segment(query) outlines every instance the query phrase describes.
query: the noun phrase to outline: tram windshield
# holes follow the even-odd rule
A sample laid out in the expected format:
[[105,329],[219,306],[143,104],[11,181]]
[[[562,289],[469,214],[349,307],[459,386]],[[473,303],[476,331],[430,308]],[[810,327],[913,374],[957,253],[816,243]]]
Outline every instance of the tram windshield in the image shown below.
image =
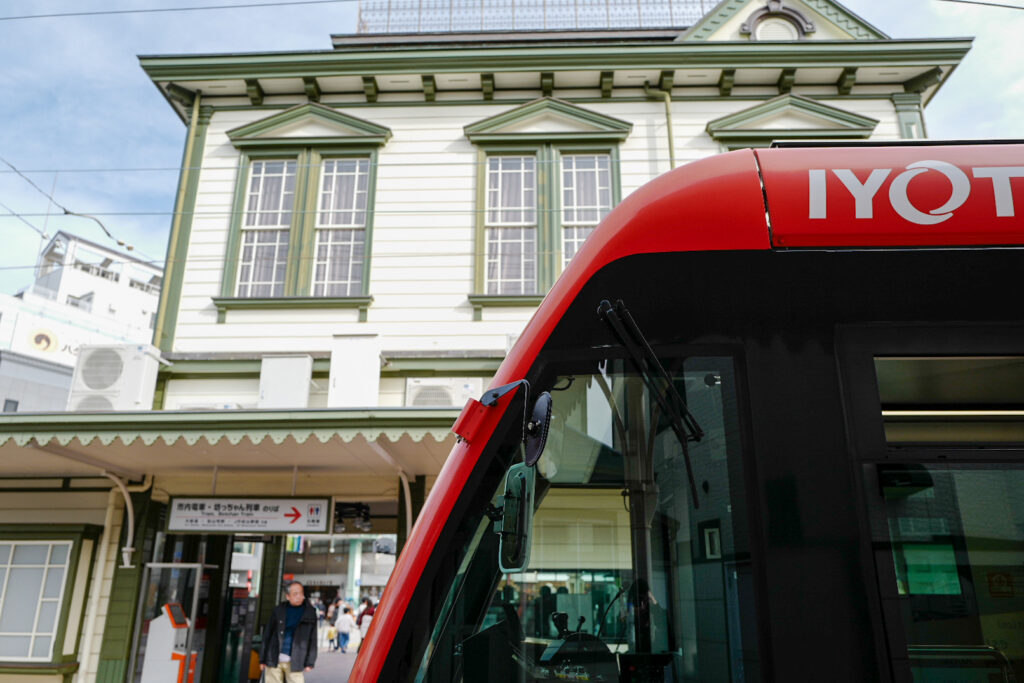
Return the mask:
[[[650,388],[631,363],[617,355],[551,362],[539,389],[550,391],[555,401],[547,446],[537,465],[530,558],[523,572],[505,573],[500,570],[495,514],[504,492],[504,476],[487,505],[471,512],[475,526],[416,677],[420,681],[532,681],[565,680],[618,681],[620,670],[634,672],[633,680],[756,681],[760,672],[743,470],[743,450],[734,359],[660,350],[658,357],[704,435],[687,445],[698,499],[692,498],[683,446]],[[521,461],[517,439],[500,446],[510,452],[490,455],[511,463]]]

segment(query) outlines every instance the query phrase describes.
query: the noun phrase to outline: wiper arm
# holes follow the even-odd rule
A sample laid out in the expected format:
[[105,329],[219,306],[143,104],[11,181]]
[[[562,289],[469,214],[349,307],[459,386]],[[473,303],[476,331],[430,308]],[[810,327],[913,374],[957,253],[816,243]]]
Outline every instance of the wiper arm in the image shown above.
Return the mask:
[[[599,316],[608,323],[615,335],[626,350],[650,392],[655,398],[661,410],[669,419],[670,425],[680,444],[695,510],[700,507],[688,445],[689,441],[700,441],[704,433],[698,422],[689,411],[685,402],[640,329],[623,302],[619,300],[613,305],[607,300],[602,300],[597,308]],[[664,390],[658,388],[655,375],[666,385]]]

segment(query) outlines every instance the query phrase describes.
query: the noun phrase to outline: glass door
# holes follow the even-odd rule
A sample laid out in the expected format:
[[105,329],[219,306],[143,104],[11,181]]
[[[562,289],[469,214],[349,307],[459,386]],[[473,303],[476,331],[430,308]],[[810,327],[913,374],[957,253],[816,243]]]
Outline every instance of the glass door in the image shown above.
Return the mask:
[[898,465],[869,465],[866,479],[871,510],[872,538],[895,679],[934,682],[983,682],[1024,680],[1024,464],[954,465],[921,463]]

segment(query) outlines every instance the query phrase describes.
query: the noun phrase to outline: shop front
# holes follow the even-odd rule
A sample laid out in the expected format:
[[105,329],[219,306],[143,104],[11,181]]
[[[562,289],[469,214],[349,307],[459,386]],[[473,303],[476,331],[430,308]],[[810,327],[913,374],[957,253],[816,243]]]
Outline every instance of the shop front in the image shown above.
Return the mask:
[[167,680],[218,683],[251,680],[253,651],[259,649],[260,633],[287,582],[302,581],[311,600],[325,610],[337,597],[356,605],[362,597],[379,598],[416,513],[455,439],[449,430],[457,411],[442,409],[336,410],[11,415],[0,418],[0,553],[12,555],[0,580],[24,584],[19,604],[4,596],[0,610],[33,612],[0,638],[0,683],[30,674],[34,680],[151,683]]

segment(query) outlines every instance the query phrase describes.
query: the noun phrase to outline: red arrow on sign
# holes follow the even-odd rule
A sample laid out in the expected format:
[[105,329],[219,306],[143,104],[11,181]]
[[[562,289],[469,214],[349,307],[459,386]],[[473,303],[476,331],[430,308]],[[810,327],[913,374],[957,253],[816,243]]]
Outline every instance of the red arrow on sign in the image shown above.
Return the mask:
[[291,518],[291,524],[293,524],[302,516],[300,512],[293,505],[291,513],[286,513],[283,515],[287,518]]

